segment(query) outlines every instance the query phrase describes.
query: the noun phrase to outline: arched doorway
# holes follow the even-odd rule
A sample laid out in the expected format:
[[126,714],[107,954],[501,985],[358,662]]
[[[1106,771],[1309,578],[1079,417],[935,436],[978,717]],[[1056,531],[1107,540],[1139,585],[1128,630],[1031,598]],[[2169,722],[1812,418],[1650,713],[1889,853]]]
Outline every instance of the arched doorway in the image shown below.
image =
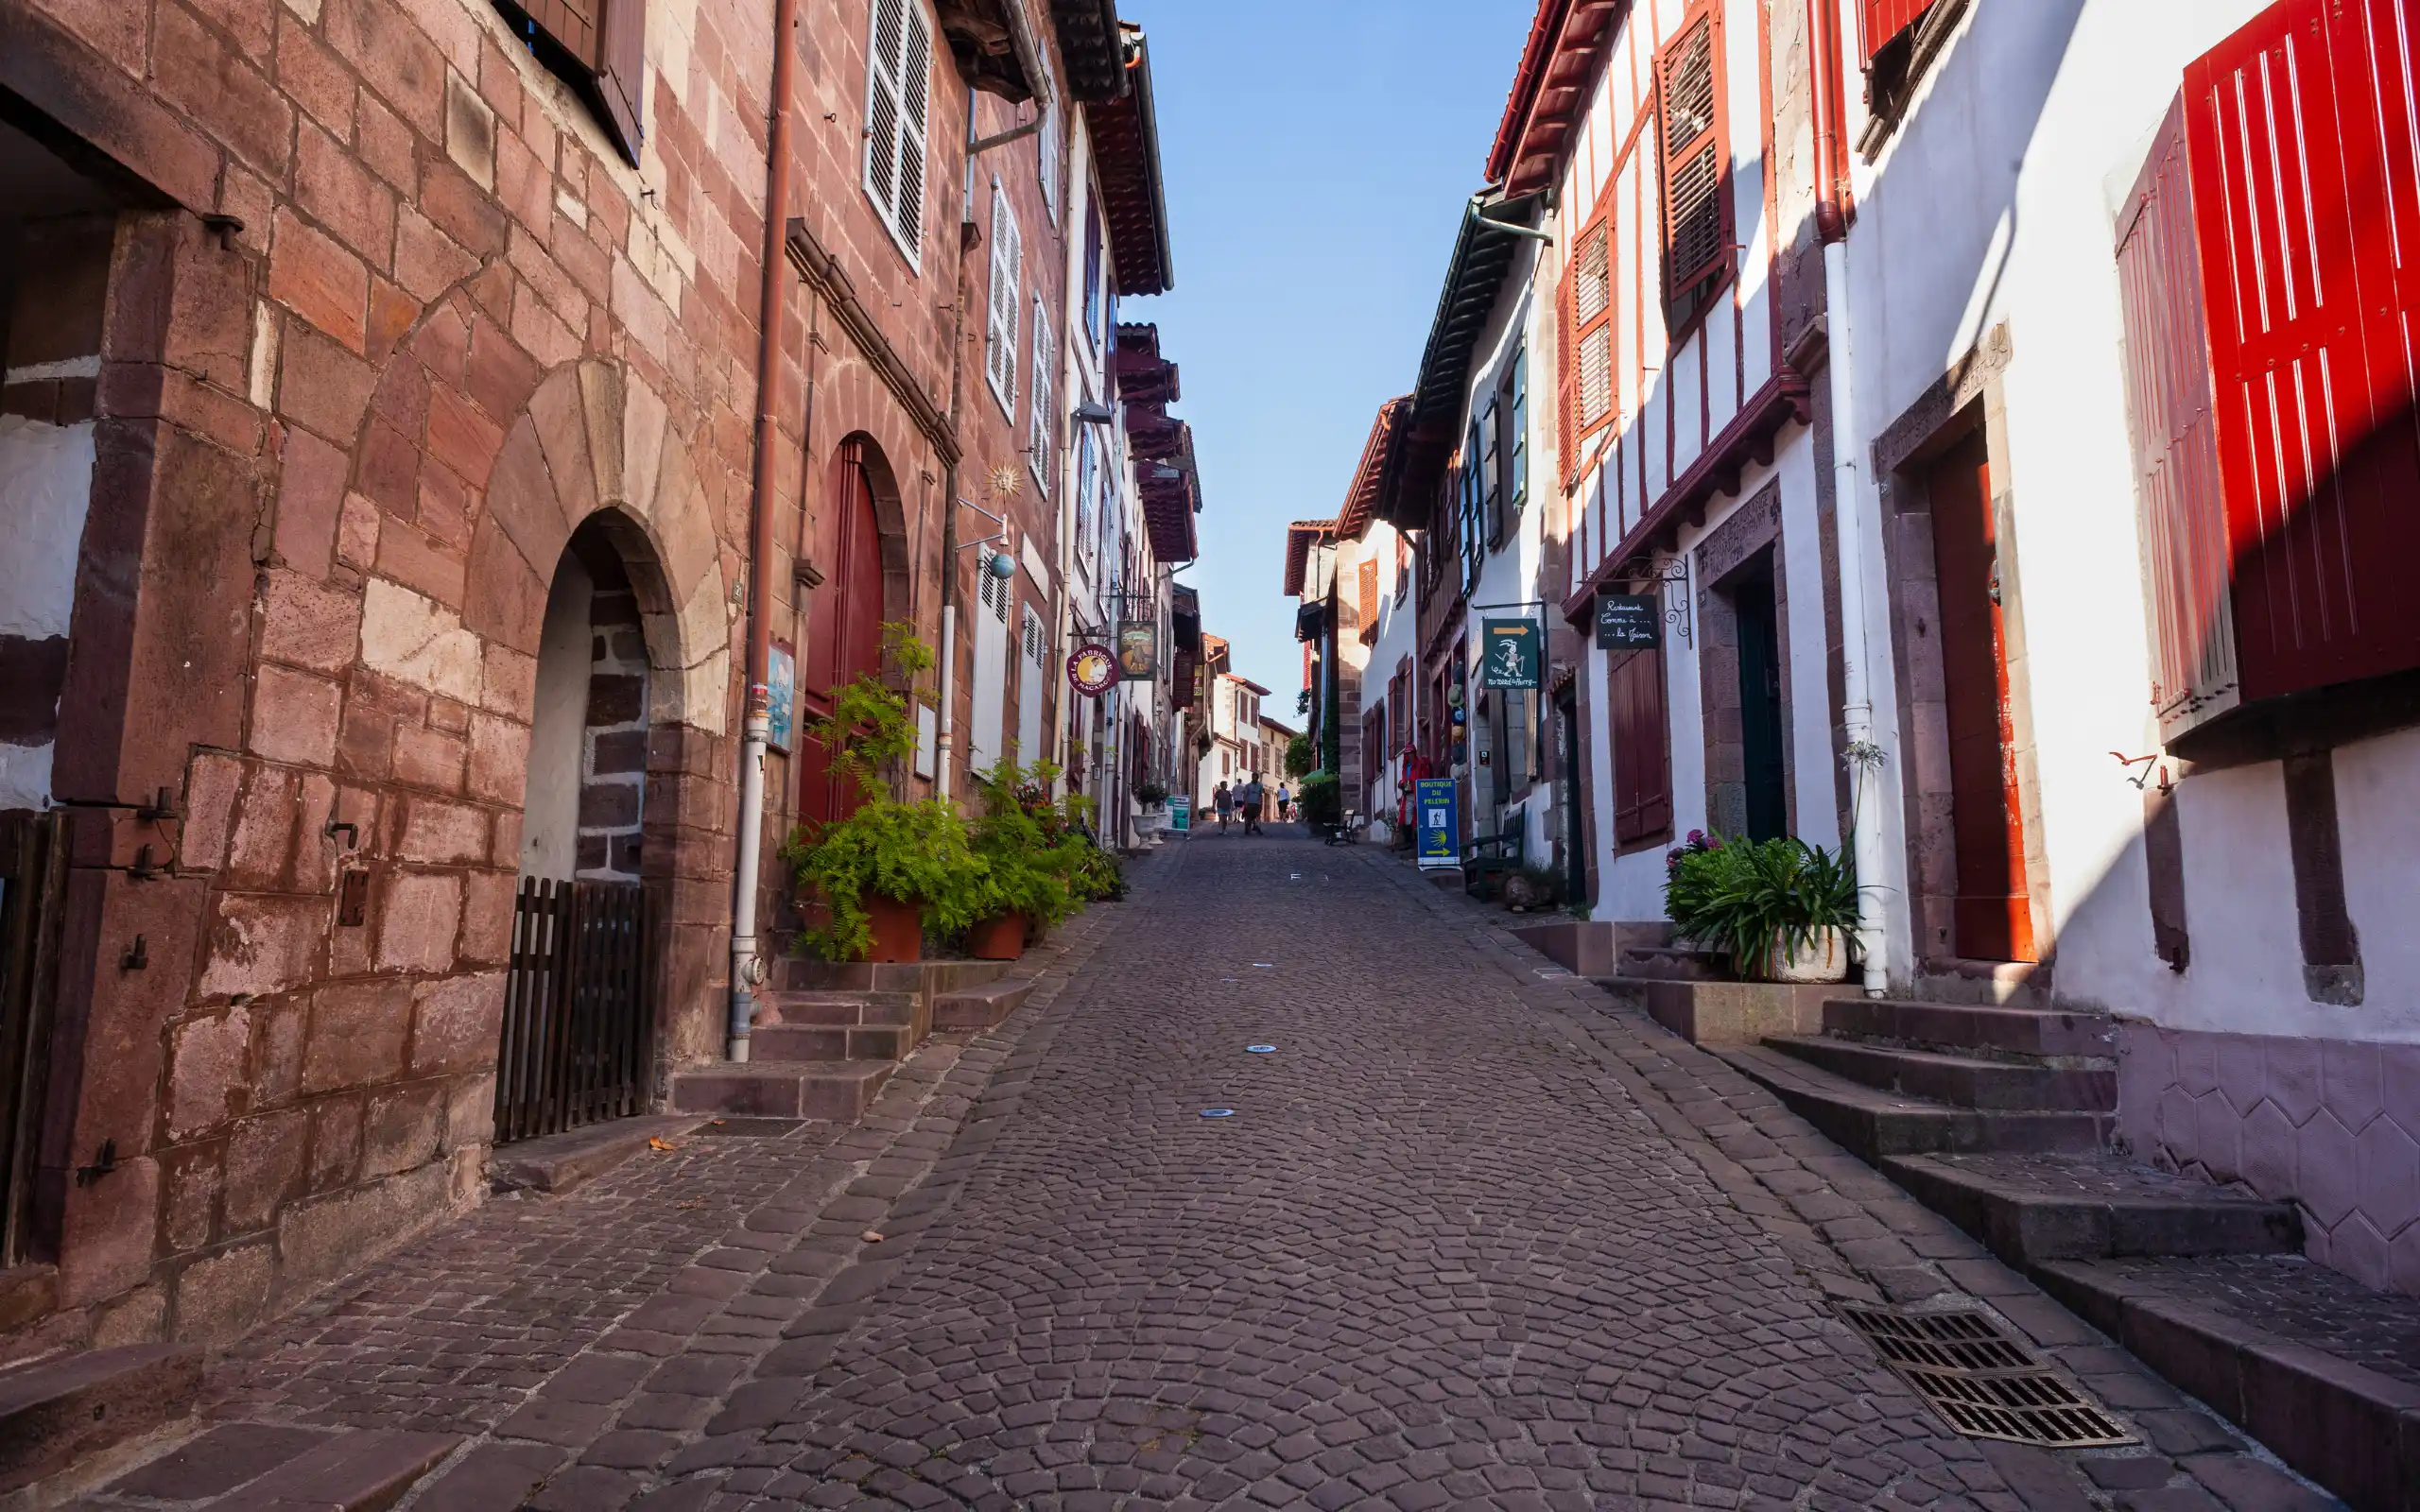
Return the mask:
[[500,1038],[495,1112],[498,1143],[550,1134],[646,1110],[655,1029],[648,955],[652,929],[641,868],[649,729],[650,666],[641,606],[630,568],[602,513],[584,523],[563,546],[549,585],[539,644],[506,1005]]
[[824,579],[811,593],[806,642],[799,665],[797,761],[799,772],[798,810],[801,820],[812,826],[847,816],[856,807],[860,797],[849,782],[833,771],[824,747],[811,734],[814,722],[830,714],[839,692],[859,676],[879,675],[885,586],[881,537],[867,441],[854,438],[840,446],[833,466],[831,507],[822,519],[816,556]]

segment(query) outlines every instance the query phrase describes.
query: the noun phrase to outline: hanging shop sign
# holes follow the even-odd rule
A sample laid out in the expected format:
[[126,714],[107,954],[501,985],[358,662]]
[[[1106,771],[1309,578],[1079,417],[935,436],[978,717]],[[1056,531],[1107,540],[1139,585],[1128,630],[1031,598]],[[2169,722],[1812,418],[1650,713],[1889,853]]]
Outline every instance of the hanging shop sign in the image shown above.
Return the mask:
[[1598,595],[1595,616],[1595,644],[1598,648],[1610,650],[1652,648],[1660,644],[1663,611],[1659,597],[1654,594],[1635,594],[1606,592]]
[[792,647],[786,642],[775,641],[770,647],[768,680],[769,746],[777,752],[788,756],[792,749],[795,729],[796,665]]
[[1098,696],[1118,681],[1118,662],[1110,646],[1095,642],[1089,642],[1079,645],[1071,652],[1066,662],[1068,680],[1075,691],[1087,696]]
[[1124,681],[1150,681],[1155,678],[1157,667],[1158,627],[1155,621],[1128,619],[1118,622],[1116,636],[1119,675]]
[[1534,620],[1485,619],[1482,624],[1481,686],[1491,689],[1535,689],[1539,684],[1540,656],[1539,637],[1540,627]]
[[1417,863],[1422,868],[1460,865],[1458,805],[1458,785],[1452,779],[1422,779],[1415,782],[1414,803]]

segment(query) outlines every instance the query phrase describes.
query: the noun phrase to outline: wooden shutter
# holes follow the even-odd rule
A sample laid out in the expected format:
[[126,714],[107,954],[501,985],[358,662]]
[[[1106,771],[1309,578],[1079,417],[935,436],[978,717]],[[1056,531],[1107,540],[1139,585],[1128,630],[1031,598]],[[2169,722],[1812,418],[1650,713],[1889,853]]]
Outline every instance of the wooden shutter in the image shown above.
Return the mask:
[[931,43],[929,25],[918,0],[874,0],[869,46],[864,185],[887,229],[914,264],[920,260]]
[[1045,105],[1042,128],[1035,133],[1037,156],[1037,177],[1046,210],[1055,224],[1059,210],[1058,184],[1058,114],[1056,101]]
[[1491,395],[1477,435],[1480,450],[1480,474],[1484,491],[1482,500],[1488,547],[1501,544],[1504,531],[1504,489],[1500,413],[1498,398]]
[[898,142],[897,195],[892,216],[892,231],[912,263],[920,261],[923,203],[925,176],[932,36],[929,21],[918,0],[903,0],[907,10],[898,88],[901,105]]
[[622,156],[635,167],[643,140],[645,0],[506,0],[503,9],[510,21],[517,13],[532,33],[542,34],[561,51],[559,56],[544,58],[553,71],[567,77],[585,96]]
[[2420,189],[2416,189],[2411,80],[2420,66],[2420,17],[2410,0],[2283,0],[2186,70],[2186,133],[2198,232],[2243,698],[2251,700],[2420,666],[2420,597],[2402,583],[2420,549],[2420,432],[2414,432],[2414,343],[2420,336]]
[[1049,497],[1053,487],[1056,432],[1055,375],[1057,367],[1052,340],[1052,328],[1046,305],[1038,297],[1033,303],[1032,325],[1031,383],[1032,400],[1028,429],[1028,461],[1042,497]]
[[1517,349],[1512,357],[1505,421],[1506,438],[1504,445],[1507,476],[1505,512],[1509,519],[1517,521],[1526,505],[1528,474],[1527,422],[1527,348]]
[[2236,706],[2240,696],[2229,593],[2225,512],[2221,493],[2205,323],[2181,95],[2155,141],[2120,223],[2117,253],[2126,334],[2126,377],[2152,669],[2152,695],[2164,740]]
[[1008,195],[995,183],[994,190],[986,340],[987,379],[1003,407],[1013,417],[1017,394],[1017,336],[1021,293],[1021,238]]
[[1634,652],[1614,662],[1609,677],[1608,701],[1613,749],[1615,801],[1615,833],[1617,846],[1652,841],[1670,832],[1672,801],[1664,665],[1660,648]]
[[1657,57],[1668,300],[1678,302],[1728,266],[1730,234],[1726,190],[1729,180],[1721,110],[1719,31],[1715,9],[1705,4]]
[[1614,398],[1613,318],[1615,301],[1611,298],[1610,195],[1593,220],[1580,234],[1566,283],[1564,307],[1565,346],[1562,370],[1564,443],[1562,449],[1565,484],[1575,480],[1582,464],[1584,439],[1610,418]]
[[1893,39],[1917,22],[1930,7],[1932,0],[1862,0],[1862,30],[1863,57],[1867,62]]
[[1357,592],[1358,612],[1361,625],[1365,629],[1375,625],[1378,614],[1378,563],[1374,556],[1359,562],[1357,574]]

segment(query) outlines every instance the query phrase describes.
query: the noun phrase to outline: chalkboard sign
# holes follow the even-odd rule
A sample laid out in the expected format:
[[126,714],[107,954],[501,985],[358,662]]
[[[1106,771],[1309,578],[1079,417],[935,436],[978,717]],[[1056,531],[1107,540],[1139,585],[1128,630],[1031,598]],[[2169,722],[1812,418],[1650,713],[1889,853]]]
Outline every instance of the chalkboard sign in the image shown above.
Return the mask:
[[1601,649],[1651,648],[1659,645],[1663,616],[1659,595],[1603,593],[1597,598],[1595,623],[1595,644]]

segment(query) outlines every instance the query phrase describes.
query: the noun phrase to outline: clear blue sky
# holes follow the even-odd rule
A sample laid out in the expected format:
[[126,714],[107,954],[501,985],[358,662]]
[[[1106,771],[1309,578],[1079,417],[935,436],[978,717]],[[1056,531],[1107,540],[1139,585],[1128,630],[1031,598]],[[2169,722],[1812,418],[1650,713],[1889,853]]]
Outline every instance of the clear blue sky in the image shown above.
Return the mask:
[[1534,9],[1533,0],[1121,0],[1121,13],[1149,33],[1177,280],[1169,296],[1122,301],[1120,318],[1158,324],[1163,353],[1180,365],[1183,397],[1171,411],[1192,423],[1203,490],[1201,561],[1179,578],[1201,589],[1205,630],[1234,642],[1236,670],[1277,691],[1267,712],[1290,725],[1302,671],[1289,601],[1281,595],[1285,523],[1336,514],[1378,404],[1410,388],[1463,204],[1478,187]]

